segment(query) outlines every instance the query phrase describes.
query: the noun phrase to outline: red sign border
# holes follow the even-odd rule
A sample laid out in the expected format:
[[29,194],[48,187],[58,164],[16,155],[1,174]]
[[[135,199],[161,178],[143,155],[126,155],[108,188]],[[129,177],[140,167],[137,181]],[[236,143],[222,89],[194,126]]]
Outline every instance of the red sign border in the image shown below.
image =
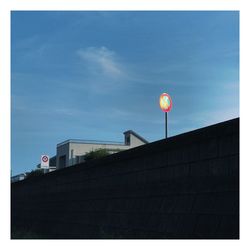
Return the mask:
[[172,108],[172,100],[169,94],[165,93],[162,93],[160,96],[159,101],[159,105],[160,103],[161,97],[163,96],[167,96],[169,98],[170,102],[170,106],[166,109],[164,109],[160,106],[161,110],[164,112],[169,112]]
[[[42,162],[47,163],[49,159],[47,155],[43,155],[42,158]],[[46,158],[46,161],[43,159]]]

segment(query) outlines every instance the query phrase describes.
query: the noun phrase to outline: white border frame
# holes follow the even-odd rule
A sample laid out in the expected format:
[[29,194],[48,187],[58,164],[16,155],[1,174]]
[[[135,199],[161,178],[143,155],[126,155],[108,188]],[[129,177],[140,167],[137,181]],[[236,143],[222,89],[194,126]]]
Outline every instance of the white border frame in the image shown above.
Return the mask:
[[[249,124],[249,120],[247,117],[250,113],[248,109],[247,81],[249,68],[249,50],[250,42],[248,32],[249,17],[248,1],[226,0],[211,0],[207,1],[199,0],[113,0],[66,0],[3,0],[0,4],[0,25],[1,48],[0,53],[1,57],[0,64],[0,98],[1,102],[0,109],[0,131],[1,145],[0,150],[2,157],[0,190],[1,192],[1,212],[0,223],[1,231],[0,235],[1,239],[1,245],[8,248],[24,248],[29,249],[49,247],[53,248],[58,247],[66,249],[85,246],[93,248],[110,249],[127,249],[131,247],[148,249],[155,248],[159,249],[168,247],[171,249],[212,249],[245,249],[249,243],[249,212],[250,212],[248,199],[249,195],[249,173],[250,165],[245,163],[248,162]],[[10,40],[10,12],[13,10],[185,10],[233,10],[240,11],[241,34],[240,39],[240,49],[241,53],[240,60],[240,110],[241,148],[240,157],[241,161],[240,194],[240,216],[241,220],[240,229],[240,240],[200,240],[149,240],[145,241],[137,240],[130,241],[108,240],[89,241],[83,240],[69,241],[61,240],[55,241],[39,240],[10,240],[10,145]]]

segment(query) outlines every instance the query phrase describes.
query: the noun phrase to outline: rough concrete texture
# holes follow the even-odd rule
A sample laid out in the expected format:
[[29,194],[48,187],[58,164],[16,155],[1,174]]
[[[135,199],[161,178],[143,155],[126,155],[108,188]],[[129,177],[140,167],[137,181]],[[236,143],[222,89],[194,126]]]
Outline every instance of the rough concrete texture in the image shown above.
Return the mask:
[[18,238],[15,231],[29,232],[33,233],[31,238],[100,239],[98,238],[148,239],[239,239],[239,118],[228,121],[148,144],[103,158],[53,172],[42,176],[12,184],[11,191],[11,214],[12,238]]

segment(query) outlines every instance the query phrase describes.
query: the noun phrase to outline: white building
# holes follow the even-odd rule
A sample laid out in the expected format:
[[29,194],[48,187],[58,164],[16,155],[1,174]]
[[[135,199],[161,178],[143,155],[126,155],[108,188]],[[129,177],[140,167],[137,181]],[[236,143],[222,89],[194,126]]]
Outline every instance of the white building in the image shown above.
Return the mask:
[[147,141],[132,130],[127,130],[129,131],[124,132],[124,143],[112,142],[92,141],[82,140],[78,140],[70,139],[58,144],[57,145],[56,164],[56,168],[58,169],[71,166],[79,163],[84,161],[84,155],[88,152],[98,149],[102,148],[107,149],[110,153],[114,153],[132,148],[148,143]]
[[22,173],[11,177],[11,181],[12,183],[15,182],[23,180],[26,178],[26,173]]

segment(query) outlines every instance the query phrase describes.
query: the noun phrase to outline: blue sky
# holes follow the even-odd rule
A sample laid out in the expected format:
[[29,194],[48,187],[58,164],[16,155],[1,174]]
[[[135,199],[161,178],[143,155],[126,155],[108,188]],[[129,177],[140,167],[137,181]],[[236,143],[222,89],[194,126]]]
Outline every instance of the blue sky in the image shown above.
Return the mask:
[[14,11],[11,15],[11,162],[13,175],[33,169],[39,162],[41,154],[56,155],[56,144],[70,138],[123,141],[123,132],[130,128],[151,142],[164,138],[164,114],[159,107],[159,97],[162,92],[170,93],[174,106],[169,114],[169,136],[175,135],[209,125],[234,118],[239,116],[239,12],[211,11],[187,11],[181,12],[167,11],[151,12],[123,11],[101,12],[65,12],[61,11],[37,12]]

